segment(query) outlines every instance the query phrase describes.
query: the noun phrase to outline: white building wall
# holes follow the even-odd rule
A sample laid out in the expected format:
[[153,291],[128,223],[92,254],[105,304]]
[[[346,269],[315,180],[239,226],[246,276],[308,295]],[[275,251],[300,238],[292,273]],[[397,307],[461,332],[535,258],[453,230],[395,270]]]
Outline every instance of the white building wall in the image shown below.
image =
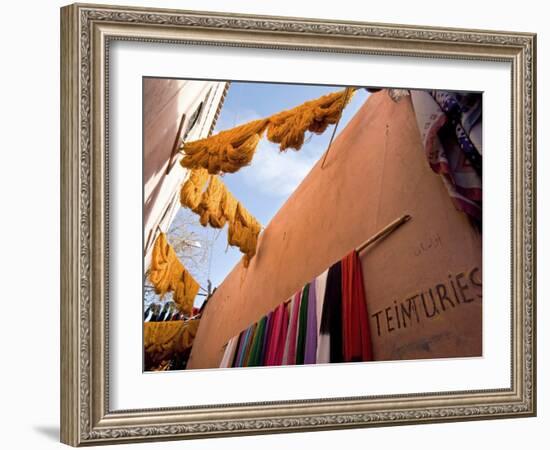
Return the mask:
[[144,202],[143,218],[144,272],[148,270],[154,241],[160,231],[167,232],[179,209],[179,189],[188,172],[179,162],[182,156],[177,150],[183,139],[191,141],[206,137],[211,133],[224,100],[228,85],[226,82],[219,82],[184,80],[152,79],[144,79],[144,114],[143,118],[144,140],[143,146],[144,166],[143,180],[144,184],[143,198]]

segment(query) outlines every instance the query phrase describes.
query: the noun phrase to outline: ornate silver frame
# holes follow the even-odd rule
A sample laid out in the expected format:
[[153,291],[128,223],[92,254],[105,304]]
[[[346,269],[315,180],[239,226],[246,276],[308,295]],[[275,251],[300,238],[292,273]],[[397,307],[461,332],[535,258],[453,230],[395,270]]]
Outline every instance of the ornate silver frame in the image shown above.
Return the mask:
[[[536,415],[535,287],[536,283],[536,213],[535,130],[536,38],[534,34],[303,19],[76,4],[61,9],[61,230],[61,441],[74,446],[153,440],[321,430],[342,428],[526,416]],[[106,290],[109,282],[106,262],[108,253],[107,228],[108,147],[107,72],[110,41],[129,40],[336,52],[511,62],[512,72],[512,278],[512,383],[509,389],[312,400],[150,410],[110,411],[108,395],[108,347]]]

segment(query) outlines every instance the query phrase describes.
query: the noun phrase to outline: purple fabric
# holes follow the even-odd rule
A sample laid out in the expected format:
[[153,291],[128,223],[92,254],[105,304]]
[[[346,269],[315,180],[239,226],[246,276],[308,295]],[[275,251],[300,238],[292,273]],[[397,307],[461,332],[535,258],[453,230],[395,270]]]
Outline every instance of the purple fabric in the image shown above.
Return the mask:
[[306,340],[305,347],[304,364],[316,364],[317,344],[317,314],[316,310],[317,306],[315,279],[310,283],[308,297],[307,317]]
[[295,292],[295,294],[291,304],[291,312],[284,352],[282,364],[285,365],[296,365],[296,347],[297,333],[300,303],[300,299],[301,291]]

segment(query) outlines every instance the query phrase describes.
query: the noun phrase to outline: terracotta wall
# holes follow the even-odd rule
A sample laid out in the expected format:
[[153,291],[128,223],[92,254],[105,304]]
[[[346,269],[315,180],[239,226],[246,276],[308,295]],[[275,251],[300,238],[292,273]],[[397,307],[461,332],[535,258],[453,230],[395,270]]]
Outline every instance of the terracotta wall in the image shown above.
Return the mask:
[[302,286],[397,217],[409,213],[413,219],[383,241],[361,254],[375,358],[379,360],[426,358],[453,356],[477,356],[481,354],[481,237],[462,213],[456,211],[440,179],[427,165],[410,100],[407,96],[397,103],[390,99],[385,90],[371,96],[334,142],[323,170],[319,161],[262,233],[257,254],[247,270],[239,263],[217,290],[206,306],[192,352],[188,368],[217,368],[227,341],[286,299]]

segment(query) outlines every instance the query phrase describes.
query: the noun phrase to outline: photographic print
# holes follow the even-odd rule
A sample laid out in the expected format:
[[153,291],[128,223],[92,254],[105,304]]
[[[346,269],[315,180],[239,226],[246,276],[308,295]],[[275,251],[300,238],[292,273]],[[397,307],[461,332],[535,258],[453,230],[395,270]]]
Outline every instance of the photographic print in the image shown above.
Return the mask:
[[476,92],[214,80],[143,77],[143,367],[145,372],[156,371],[346,363],[483,356],[482,314],[482,93]]
[[61,9],[61,441],[74,446],[523,417],[536,416],[536,34],[530,33],[205,12],[75,4]]

